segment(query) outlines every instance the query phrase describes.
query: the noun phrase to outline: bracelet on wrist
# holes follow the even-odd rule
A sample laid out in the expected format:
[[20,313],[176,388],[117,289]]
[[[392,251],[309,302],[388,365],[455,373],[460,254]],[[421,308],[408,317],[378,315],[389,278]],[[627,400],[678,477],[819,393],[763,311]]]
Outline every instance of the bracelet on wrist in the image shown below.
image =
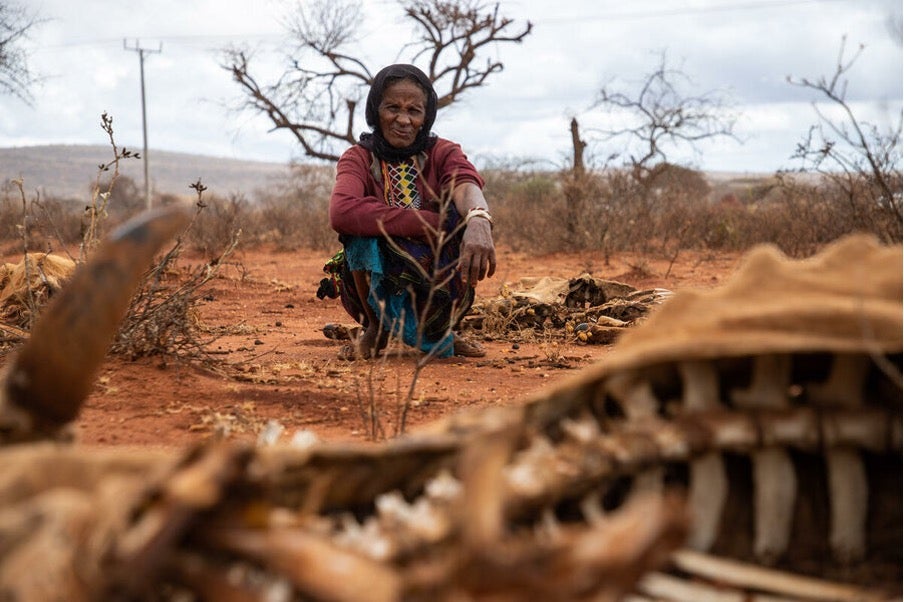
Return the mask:
[[464,220],[466,225],[472,218],[479,218],[487,220],[492,228],[494,224],[493,219],[491,215],[488,210],[483,208],[476,207],[469,210],[466,215]]

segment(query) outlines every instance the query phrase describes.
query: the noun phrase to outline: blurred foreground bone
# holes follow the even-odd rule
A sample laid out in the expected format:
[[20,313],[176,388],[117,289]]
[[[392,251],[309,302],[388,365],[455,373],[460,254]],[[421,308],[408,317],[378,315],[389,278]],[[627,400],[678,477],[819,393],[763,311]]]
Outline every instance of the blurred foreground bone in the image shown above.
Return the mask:
[[188,223],[188,214],[178,209],[165,209],[149,213],[117,229],[86,265],[77,270],[66,287],[55,296],[33,329],[30,338],[7,364],[0,380],[0,441],[6,443],[54,436],[77,416],[82,403],[93,386],[96,373],[130,301],[133,292],[160,246]]
[[[901,536],[900,455],[901,252],[856,237],[807,262],[789,262],[772,251],[756,252],[723,292],[680,294],[624,340],[604,363],[515,407],[454,416],[410,436],[381,444],[252,447],[219,442],[180,453],[142,450],[91,450],[45,443],[7,446],[0,460],[0,597],[19,600],[166,599],[237,600],[503,600],[736,599],[870,600],[899,589]],[[7,443],[53,435],[77,414],[115,323],[104,319],[102,332],[92,315],[122,312],[90,296],[83,315],[62,301],[45,313],[46,323],[8,365],[1,408]],[[866,555],[871,567],[891,563],[892,573],[859,580],[870,588],[834,584],[684,551],[670,556],[688,537],[683,490],[694,504],[712,485],[716,499],[690,510],[705,533],[690,532],[695,547],[749,560],[760,558],[797,570],[833,569],[832,553],[844,562],[845,575],[855,576],[858,559]],[[774,455],[795,474],[789,490],[795,504],[787,523],[770,532],[757,505],[772,476],[753,469],[760,454]],[[68,303],[100,282],[123,291],[115,296],[120,308],[142,267],[116,268],[117,251],[101,250],[95,262],[74,277]],[[130,226],[109,244],[159,245],[178,218],[165,213]],[[92,354],[74,354],[81,342],[69,337],[64,355],[48,351],[65,322],[89,338]],[[52,381],[54,371],[74,376],[64,364],[77,355],[80,379]],[[801,519],[808,511],[825,518],[828,528]],[[864,492],[843,493],[848,477]],[[40,368],[48,382],[28,378]],[[866,520],[858,499],[870,505]]]

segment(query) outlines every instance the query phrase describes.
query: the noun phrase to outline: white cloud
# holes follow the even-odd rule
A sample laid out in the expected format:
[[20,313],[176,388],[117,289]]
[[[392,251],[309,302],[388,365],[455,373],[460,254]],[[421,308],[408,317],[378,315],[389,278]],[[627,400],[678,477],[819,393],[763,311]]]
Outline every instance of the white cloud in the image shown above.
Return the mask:
[[[534,32],[520,45],[503,44],[488,50],[505,64],[506,69],[439,117],[437,132],[461,142],[470,155],[542,155],[555,164],[571,150],[567,119],[576,113],[588,129],[604,118],[588,108],[603,83],[639,80],[658,63],[660,51],[690,76],[700,90],[730,89],[742,113],[738,132],[748,140],[743,146],[719,140],[703,148],[703,154],[686,158],[708,168],[771,170],[783,166],[798,140],[815,120],[810,103],[819,95],[787,84],[786,75],[813,78],[832,74],[842,36],[847,35],[850,49],[862,42],[868,46],[849,74],[849,97],[864,118],[895,122],[901,111],[902,68],[901,47],[889,33],[886,19],[902,10],[896,0],[762,2],[767,8],[732,9],[722,0],[646,0],[628,4],[620,0],[574,0],[556,6],[545,0],[502,0],[502,14],[535,22]],[[141,120],[137,53],[123,49],[122,38],[154,50],[162,40],[163,52],[145,57],[150,146],[172,150],[266,160],[286,160],[299,153],[291,136],[285,132],[267,133],[271,126],[264,117],[230,115],[222,106],[240,92],[220,66],[218,49],[234,41],[260,48],[254,59],[255,72],[262,82],[272,81],[281,71],[278,54],[288,49],[280,27],[281,1],[243,2],[236,0],[161,0],[150,3],[124,3],[111,0],[45,0],[34,8],[52,20],[35,32],[33,67],[49,77],[31,109],[10,96],[0,96],[0,145],[64,142],[103,143],[105,138],[98,125],[101,112],[112,113],[119,141],[132,147],[141,145]],[[364,3],[360,42],[351,49],[374,70],[395,59],[412,34],[393,1],[369,0]]]

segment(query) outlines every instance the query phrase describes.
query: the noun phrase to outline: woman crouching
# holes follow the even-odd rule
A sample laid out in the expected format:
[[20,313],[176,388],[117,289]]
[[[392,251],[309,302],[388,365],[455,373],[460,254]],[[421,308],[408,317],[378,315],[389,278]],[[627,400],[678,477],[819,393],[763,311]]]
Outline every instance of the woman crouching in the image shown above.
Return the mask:
[[399,337],[407,344],[438,357],[459,356],[478,357],[486,354],[478,344],[466,341],[453,331],[473,301],[475,283],[495,273],[496,258],[492,234],[492,222],[482,190],[483,180],[457,144],[431,133],[437,110],[437,96],[427,75],[412,65],[397,64],[386,67],[376,75],[366,102],[366,121],[372,132],[362,134],[358,143],[343,154],[338,163],[336,180],[330,202],[330,226],[339,233],[344,253],[339,256],[340,296],[345,310],[364,327],[360,335],[339,353],[345,359],[372,358],[385,347],[391,334]]

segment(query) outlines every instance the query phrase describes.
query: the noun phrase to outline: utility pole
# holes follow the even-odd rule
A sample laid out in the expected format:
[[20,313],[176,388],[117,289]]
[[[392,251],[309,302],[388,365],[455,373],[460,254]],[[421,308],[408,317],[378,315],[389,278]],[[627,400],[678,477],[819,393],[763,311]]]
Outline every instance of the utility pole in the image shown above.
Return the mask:
[[144,179],[144,189],[146,205],[146,209],[151,209],[152,205],[149,183],[147,128],[145,92],[144,62],[146,54],[162,53],[162,42],[158,44],[158,50],[152,50],[141,48],[137,38],[133,47],[128,46],[126,39],[123,39],[123,45],[125,50],[130,50],[135,51],[139,54],[140,70],[141,98],[142,124],[143,132],[143,157]]

